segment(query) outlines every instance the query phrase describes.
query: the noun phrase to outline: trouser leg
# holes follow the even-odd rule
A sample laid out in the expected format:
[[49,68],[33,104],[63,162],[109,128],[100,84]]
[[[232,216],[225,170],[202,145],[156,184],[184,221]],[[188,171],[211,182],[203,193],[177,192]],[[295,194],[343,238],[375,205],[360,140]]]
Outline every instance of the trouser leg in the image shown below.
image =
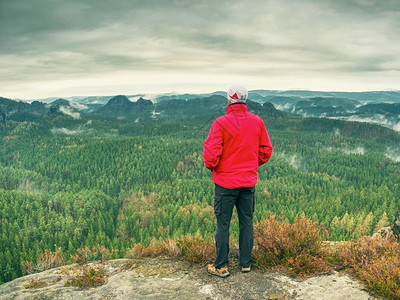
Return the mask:
[[225,266],[229,265],[228,257],[229,251],[229,233],[230,223],[232,215],[233,207],[236,201],[238,195],[238,191],[234,190],[226,189],[217,185],[216,185],[215,189],[214,206],[214,212],[216,216],[217,222],[217,229],[215,237],[217,255],[214,264],[215,268],[221,268]]
[[236,203],[236,207],[239,219],[239,250],[240,252],[239,257],[241,266],[246,267],[250,266],[252,262],[252,253],[254,238],[253,225],[254,203],[254,198],[255,188],[253,187],[251,188],[247,188],[241,189]]

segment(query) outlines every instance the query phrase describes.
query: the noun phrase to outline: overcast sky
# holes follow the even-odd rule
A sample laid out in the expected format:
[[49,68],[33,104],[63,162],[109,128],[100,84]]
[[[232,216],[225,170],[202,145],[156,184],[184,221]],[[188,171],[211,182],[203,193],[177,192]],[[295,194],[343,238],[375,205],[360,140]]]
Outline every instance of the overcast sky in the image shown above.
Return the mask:
[[77,95],[105,95],[166,92],[207,92],[227,89],[231,84],[242,83],[250,89],[299,89],[355,91],[366,90],[400,90],[400,0],[309,0],[251,0],[243,1],[221,0],[53,0],[0,0],[0,97],[28,99],[53,96],[62,97]]

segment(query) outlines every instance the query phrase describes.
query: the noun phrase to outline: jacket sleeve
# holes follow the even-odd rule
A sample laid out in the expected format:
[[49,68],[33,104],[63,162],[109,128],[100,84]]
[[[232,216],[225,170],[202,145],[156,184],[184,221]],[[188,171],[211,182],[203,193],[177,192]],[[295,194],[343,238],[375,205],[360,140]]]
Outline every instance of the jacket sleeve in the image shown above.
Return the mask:
[[221,155],[223,150],[223,134],[217,120],[215,120],[212,125],[208,136],[204,143],[204,148],[203,157],[206,168],[210,170],[214,170],[217,166],[220,160]]
[[271,142],[267,131],[265,125],[263,121],[261,121],[261,132],[259,144],[258,163],[259,167],[260,166],[266,163],[270,158],[272,154],[273,150]]

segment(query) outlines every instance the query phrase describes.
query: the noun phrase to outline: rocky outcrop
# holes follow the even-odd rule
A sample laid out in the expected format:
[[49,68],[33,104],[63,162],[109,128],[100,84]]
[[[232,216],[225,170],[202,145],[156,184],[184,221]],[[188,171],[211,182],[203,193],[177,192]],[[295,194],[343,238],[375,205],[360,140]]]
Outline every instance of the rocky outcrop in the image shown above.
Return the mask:
[[393,226],[393,234],[395,235],[399,242],[400,242],[400,206],[396,214],[395,220]]
[[395,237],[394,235],[392,226],[389,226],[381,228],[371,236],[373,237],[371,238],[375,238],[379,237],[385,239],[391,239]]
[[126,96],[122,95],[118,95],[110,99],[106,105],[100,108],[97,111],[93,112],[97,114],[114,115],[124,115],[128,114],[134,110],[135,104],[129,100]]
[[45,104],[39,101],[33,101],[31,104],[31,108],[33,113],[39,114],[43,114],[47,112],[48,110]]
[[153,258],[149,259],[122,259],[107,261],[103,263],[97,262],[90,263],[87,267],[104,270],[105,278],[100,286],[84,289],[66,284],[70,280],[81,273],[84,267],[76,264],[57,268],[19,278],[0,286],[0,299],[72,299],[76,300],[85,299],[227,299],[348,299],[369,299],[369,296],[358,283],[352,280],[347,276],[338,273],[310,278],[304,281],[297,281],[276,272],[270,273],[259,271],[253,271],[249,273],[241,273],[238,264],[231,265],[231,276],[225,279],[212,276],[206,273],[205,267],[185,261],[168,258]]
[[400,242],[400,206],[396,214],[394,222],[391,226],[384,227],[380,229],[375,233],[373,234],[373,238],[377,237],[381,237],[385,239],[391,238],[392,239],[394,238]]

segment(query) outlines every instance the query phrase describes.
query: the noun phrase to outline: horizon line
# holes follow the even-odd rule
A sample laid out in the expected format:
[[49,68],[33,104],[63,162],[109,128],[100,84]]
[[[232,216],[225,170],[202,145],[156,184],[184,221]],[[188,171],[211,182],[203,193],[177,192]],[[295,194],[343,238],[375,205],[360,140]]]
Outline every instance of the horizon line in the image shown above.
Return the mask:
[[[63,99],[63,98],[84,97],[113,97],[118,95],[131,96],[139,96],[152,95],[156,96],[165,95],[178,95],[189,94],[196,95],[213,94],[221,92],[226,92],[223,90],[217,90],[210,92],[180,92],[176,91],[166,92],[154,92],[128,93],[104,94],[96,95],[92,94],[84,95],[58,96],[41,97],[33,98],[19,98],[14,97],[10,98],[1,96],[0,97],[7,98],[13,100],[27,101],[42,100],[54,98]],[[393,89],[371,90],[355,90],[351,91],[347,90],[318,90],[298,88],[284,89],[270,89],[256,88],[254,89],[249,89],[248,92],[267,91],[279,92],[298,91],[312,92],[331,93],[363,93],[386,92],[400,92],[400,89]]]

